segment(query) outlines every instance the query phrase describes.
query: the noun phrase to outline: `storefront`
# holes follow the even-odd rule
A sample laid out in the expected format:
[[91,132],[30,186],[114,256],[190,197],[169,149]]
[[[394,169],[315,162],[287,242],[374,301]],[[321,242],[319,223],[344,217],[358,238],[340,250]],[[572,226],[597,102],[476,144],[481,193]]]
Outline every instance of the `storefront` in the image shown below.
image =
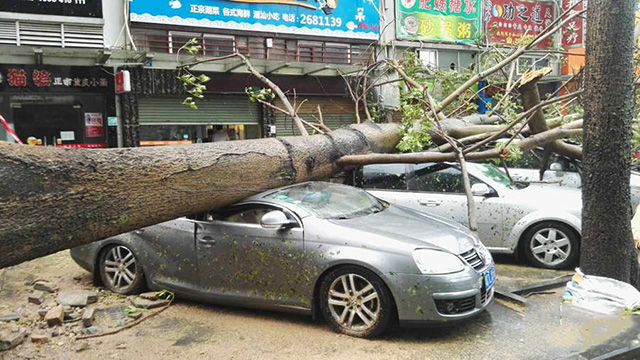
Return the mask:
[[[36,138],[41,145],[93,148],[117,147],[116,128],[107,125],[117,125],[115,118],[115,104],[113,96],[113,78],[106,70],[96,67],[45,66],[17,65],[0,65],[0,112],[13,128],[24,143],[31,137]],[[3,129],[0,133],[0,140],[14,141]]]
[[251,103],[246,95],[216,95],[210,94],[197,102],[198,109],[193,109],[182,104],[184,97],[173,96],[151,97],[139,97],[138,102],[140,129],[140,146],[177,145],[213,141],[216,132],[223,133],[224,137],[218,135],[218,139],[224,138],[231,140],[255,139],[261,137],[261,107],[256,103]]

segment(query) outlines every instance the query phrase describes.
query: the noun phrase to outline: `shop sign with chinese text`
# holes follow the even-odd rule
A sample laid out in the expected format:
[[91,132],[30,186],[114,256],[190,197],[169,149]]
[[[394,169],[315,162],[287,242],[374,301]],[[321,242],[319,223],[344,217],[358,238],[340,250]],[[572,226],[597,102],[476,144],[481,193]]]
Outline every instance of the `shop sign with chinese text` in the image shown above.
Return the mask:
[[[0,11],[16,13],[24,13],[46,15],[70,16],[85,17],[102,18],[102,0],[0,0]],[[109,0],[114,2],[117,0]]]
[[481,14],[480,10],[481,0],[397,0],[396,5],[396,27],[398,39],[471,43],[477,41],[481,30]]
[[[484,20],[490,43],[507,45],[507,46],[520,44],[522,37],[526,35],[532,39],[542,32],[548,25],[552,23],[555,17],[554,10],[554,4],[551,2],[536,2],[509,0],[486,0],[484,10]],[[548,39],[540,43],[537,47],[544,48],[549,48],[553,47],[553,40],[550,36]]]
[[20,90],[21,89],[28,90],[49,91],[53,92],[71,90],[80,90],[106,92],[112,89],[112,85],[113,81],[109,75],[94,68],[84,67],[56,67],[48,66],[40,67],[36,66],[14,65],[4,65],[0,67],[0,89]]
[[[583,17],[587,17],[585,12],[582,17],[578,16],[570,20],[562,29],[562,44],[563,48],[580,48],[584,47],[584,41],[586,21]],[[568,15],[581,11],[587,8],[587,0],[562,0],[562,10],[563,12],[571,8],[575,5],[575,7]]]
[[139,22],[225,29],[264,32],[269,32],[345,38],[378,39],[379,33],[379,17],[377,0],[271,0],[267,1],[245,0],[136,0],[131,2],[131,21]]

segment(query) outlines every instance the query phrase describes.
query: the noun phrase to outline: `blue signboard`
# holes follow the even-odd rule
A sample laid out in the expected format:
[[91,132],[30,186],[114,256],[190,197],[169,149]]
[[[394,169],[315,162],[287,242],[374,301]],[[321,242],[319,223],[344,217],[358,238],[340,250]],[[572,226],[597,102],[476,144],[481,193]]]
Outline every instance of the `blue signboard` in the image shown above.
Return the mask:
[[379,10],[377,6],[378,0],[132,0],[131,5],[131,21],[140,22],[251,31],[285,33],[346,38],[377,39],[379,35]]

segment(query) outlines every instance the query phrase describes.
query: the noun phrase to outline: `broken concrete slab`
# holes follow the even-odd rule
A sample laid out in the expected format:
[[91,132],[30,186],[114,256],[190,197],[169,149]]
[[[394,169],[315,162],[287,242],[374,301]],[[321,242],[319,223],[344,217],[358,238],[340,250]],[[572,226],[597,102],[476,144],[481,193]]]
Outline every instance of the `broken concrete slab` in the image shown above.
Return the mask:
[[130,299],[131,304],[135,307],[140,308],[151,309],[165,306],[169,304],[170,302],[171,301],[162,299],[156,300],[150,300],[137,297],[135,297]]
[[156,292],[148,292],[144,293],[141,293],[139,296],[140,298],[148,300],[154,301],[159,299]]
[[85,327],[91,327],[94,321],[95,309],[88,309],[90,308],[86,309],[85,310],[82,316],[82,322]]
[[45,296],[43,292],[38,290],[37,290],[33,292],[33,293],[29,295],[28,300],[29,303],[32,303],[37,305],[41,305],[44,301]]
[[0,351],[5,351],[14,348],[19,345],[23,343],[26,337],[26,331],[20,331],[18,332],[4,333],[0,333]]
[[128,316],[128,317],[133,319],[136,320],[141,318],[143,314],[141,314],[143,313],[138,311],[138,312],[129,313]]
[[40,281],[35,283],[33,287],[35,291],[36,290],[41,291],[49,293],[54,293],[58,291],[57,287],[53,285],[43,281]]
[[64,291],[59,293],[57,300],[58,304],[66,306],[84,307],[97,301],[97,292],[91,291],[74,290],[70,291]]
[[45,334],[33,334],[31,337],[31,341],[34,343],[43,344],[48,342],[49,340],[49,335]]
[[20,315],[18,314],[12,314],[8,315],[0,316],[0,322],[4,322],[19,321],[20,319]]
[[53,308],[47,312],[44,319],[49,326],[55,326],[62,325],[64,320],[64,309],[62,305],[58,305],[58,306]]

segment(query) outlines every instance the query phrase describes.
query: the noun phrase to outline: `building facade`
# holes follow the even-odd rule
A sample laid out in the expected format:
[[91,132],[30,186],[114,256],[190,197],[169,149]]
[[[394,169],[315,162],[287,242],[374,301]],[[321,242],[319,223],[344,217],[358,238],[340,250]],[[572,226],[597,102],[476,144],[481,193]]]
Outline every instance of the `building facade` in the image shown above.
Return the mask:
[[[244,0],[138,0],[134,1],[76,0],[63,3],[56,2],[9,1],[0,3],[0,112],[23,140],[33,136],[48,145],[97,147],[175,145],[210,141],[213,133],[225,133],[221,138],[236,139],[297,135],[297,130],[288,116],[269,107],[249,102],[246,90],[266,87],[232,54],[237,52],[246,55],[256,69],[281,87],[297,105],[303,118],[315,122],[321,109],[324,122],[332,128],[355,122],[356,110],[343,76],[354,73],[376,60],[402,58],[407,51],[414,52],[426,64],[437,70],[462,72],[480,65],[488,47],[492,45],[505,50],[518,44],[522,37],[536,35],[560,13],[560,5],[549,1],[487,0],[354,0],[350,1],[320,0],[271,1],[266,3]],[[566,40],[581,42],[566,31],[540,45],[540,53],[529,52],[519,60],[514,72],[519,75],[528,69],[550,66],[555,68],[545,91],[551,92],[561,79],[561,63],[545,51]],[[182,104],[188,93],[177,79],[179,66],[197,62],[189,71],[210,77],[203,99],[196,99],[198,111]],[[398,109],[399,87],[391,85],[379,88],[375,102],[384,110]],[[131,75],[132,92],[115,94],[114,75],[125,70]],[[193,38],[201,48],[191,55],[183,47]],[[13,141],[4,128],[0,127],[0,140]],[[280,108],[279,99],[272,104]]]

